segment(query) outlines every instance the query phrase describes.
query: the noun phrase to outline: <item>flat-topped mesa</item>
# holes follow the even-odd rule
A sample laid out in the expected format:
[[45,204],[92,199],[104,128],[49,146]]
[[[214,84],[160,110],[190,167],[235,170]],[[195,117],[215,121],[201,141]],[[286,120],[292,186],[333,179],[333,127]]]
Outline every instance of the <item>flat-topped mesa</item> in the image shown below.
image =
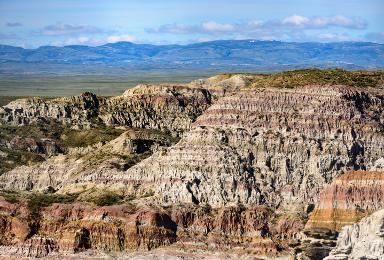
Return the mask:
[[340,231],[343,226],[355,223],[363,217],[368,215],[377,210],[384,209],[384,171],[350,171],[333,180],[331,184],[326,187],[320,194],[319,204],[311,214],[309,219],[306,225],[306,229],[328,229]]
[[46,100],[41,98],[33,98],[19,99],[11,102],[7,105],[3,107],[2,113],[0,113],[0,118],[6,123],[17,125],[24,125],[34,123],[43,120],[43,121],[56,120],[61,123],[75,126],[78,128],[89,128],[91,124],[91,119],[97,116],[100,103],[100,99],[94,94],[86,92],[79,96],[71,97],[58,98],[50,100]]
[[122,96],[114,97],[107,99],[104,106],[100,108],[100,117],[105,124],[110,125],[119,124],[133,127],[158,129],[165,131],[171,131],[172,133],[179,134],[189,129],[191,125],[201,113],[207,109],[211,104],[211,95],[207,89],[176,85],[151,85],[143,84],[128,90]]
[[89,128],[94,126],[99,120],[107,125],[124,125],[129,127],[133,127],[154,129],[172,132],[174,135],[178,135],[190,128],[191,123],[195,121],[197,117],[211,105],[212,99],[210,92],[204,88],[179,85],[149,85],[143,84],[128,90],[121,96],[106,98],[97,96],[91,93],[86,92],[79,96],[53,99],[46,100],[41,98],[20,99],[12,102],[2,108],[0,112],[0,119],[7,124],[20,125],[29,124],[40,121],[47,121],[54,120],[60,123],[69,125],[75,128]]
[[178,144],[169,148],[166,153],[156,154],[129,169],[121,181],[142,184],[143,189],[152,186],[162,203],[174,203],[183,202],[206,203],[217,206],[240,202],[248,205],[259,203],[276,206],[308,204],[315,203],[324,184],[331,182],[333,178],[348,169],[370,169],[384,153],[383,115],[384,103],[383,93],[341,86],[309,86],[292,89],[260,89],[244,91],[221,98],[199,117],[193,125],[193,129],[185,135]]

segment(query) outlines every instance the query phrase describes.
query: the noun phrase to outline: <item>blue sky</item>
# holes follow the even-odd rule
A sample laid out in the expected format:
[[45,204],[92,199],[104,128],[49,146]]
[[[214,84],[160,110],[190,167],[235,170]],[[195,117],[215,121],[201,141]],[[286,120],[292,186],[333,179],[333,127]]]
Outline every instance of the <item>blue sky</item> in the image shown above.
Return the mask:
[[72,0],[63,1],[45,0],[0,0],[0,43],[20,46],[29,48],[44,45],[68,45],[72,44],[101,45],[109,42],[126,41],[141,43],[163,44],[176,43],[181,44],[220,39],[243,39],[328,42],[335,41],[368,41],[384,43],[384,0],[376,0],[252,0],[219,0],[193,0],[189,1],[177,0],[125,0],[106,1]]

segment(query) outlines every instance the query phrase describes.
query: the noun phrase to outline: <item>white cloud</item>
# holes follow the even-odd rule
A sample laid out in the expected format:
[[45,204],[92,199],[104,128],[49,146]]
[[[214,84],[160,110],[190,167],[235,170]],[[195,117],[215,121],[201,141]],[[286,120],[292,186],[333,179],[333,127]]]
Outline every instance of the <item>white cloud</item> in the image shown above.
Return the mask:
[[308,17],[296,14],[276,21],[267,21],[251,20],[240,23],[220,23],[213,21],[206,21],[199,24],[190,25],[177,23],[162,25],[156,28],[145,29],[147,32],[152,33],[183,34],[204,34],[208,35],[219,34],[226,34],[231,35],[235,34],[260,33],[269,33],[282,34],[291,33],[296,30],[309,30],[324,29],[330,27],[336,27],[346,29],[364,29],[366,25],[365,21],[358,17],[346,17],[341,15],[331,16]]
[[124,34],[122,35],[114,35],[107,37],[107,40],[105,40],[109,43],[113,43],[123,41],[127,41],[131,42],[136,40],[136,37],[132,35]]
[[207,21],[209,22],[204,22],[201,24],[201,28],[205,31],[210,32],[216,32],[214,33],[221,32],[230,32],[234,30],[235,28],[235,26],[231,24],[225,24],[217,23],[213,21]]
[[102,45],[108,43],[113,43],[121,41],[129,41],[131,42],[136,40],[136,37],[132,35],[124,34],[122,35],[112,35],[105,37],[101,38],[96,38],[83,36],[65,39],[64,40],[56,41],[51,42],[50,44],[56,46],[77,45],[88,45],[93,46]]
[[300,26],[308,24],[311,21],[306,17],[298,15],[293,15],[288,17],[287,17],[282,20],[282,24],[285,25],[291,25]]
[[57,23],[55,24],[46,26],[42,29],[41,33],[44,35],[48,36],[52,36],[69,35],[82,34],[86,33],[87,34],[92,34],[101,33],[104,31],[101,29],[93,26],[87,25],[77,25],[69,24]]

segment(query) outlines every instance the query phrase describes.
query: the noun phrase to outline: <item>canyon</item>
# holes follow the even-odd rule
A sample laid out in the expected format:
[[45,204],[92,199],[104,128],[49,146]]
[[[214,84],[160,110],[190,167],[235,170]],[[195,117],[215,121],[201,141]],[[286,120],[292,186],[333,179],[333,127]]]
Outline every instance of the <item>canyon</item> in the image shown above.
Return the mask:
[[[88,92],[76,97],[18,99],[0,108],[1,132],[0,148],[4,161],[10,161],[9,150],[38,154],[42,158],[27,163],[11,164],[0,176],[0,254],[7,256],[42,257],[121,257],[151,257],[157,252],[176,259],[225,258],[252,258],[341,259],[370,255],[373,260],[383,256],[382,213],[384,206],[384,87],[382,74],[345,72],[341,78],[340,71],[307,70],[269,76],[254,74],[223,74],[185,84],[141,84],[124,92],[121,96],[101,97]],[[90,131],[102,131],[107,138],[84,142]],[[376,240],[374,247],[360,241],[362,237]],[[31,136],[31,129],[39,134]],[[27,129],[26,133],[16,129]]]

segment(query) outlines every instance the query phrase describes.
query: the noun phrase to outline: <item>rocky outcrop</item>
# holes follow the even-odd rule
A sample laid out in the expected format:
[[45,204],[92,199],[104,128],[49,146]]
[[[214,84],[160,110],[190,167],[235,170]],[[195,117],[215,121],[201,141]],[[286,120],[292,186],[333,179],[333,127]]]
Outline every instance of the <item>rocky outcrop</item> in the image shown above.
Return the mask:
[[95,95],[86,91],[80,96],[67,98],[59,98],[51,100],[46,100],[39,98],[29,98],[16,100],[3,107],[2,111],[0,111],[0,117],[5,123],[17,125],[23,125],[41,121],[57,120],[59,122],[65,124],[72,125],[78,128],[89,128],[91,124],[91,119],[97,115],[100,103],[99,98]]
[[306,229],[328,229],[340,231],[343,226],[352,224],[358,222],[361,218],[370,214],[380,209],[384,209],[384,171],[350,171],[337,178],[321,192],[318,205],[312,213],[306,225]]
[[37,139],[26,137],[16,136],[9,140],[0,140],[0,147],[4,147],[9,149],[25,151],[31,152],[39,154],[53,155],[66,153],[68,151],[67,147],[63,144],[57,142],[57,141],[50,139]]
[[246,205],[265,204],[275,207],[308,205],[316,203],[322,187],[347,169],[370,169],[384,153],[383,116],[383,94],[372,93],[367,90],[338,86],[309,86],[295,89],[260,89],[252,91],[244,91],[222,98],[201,115],[194,124],[193,129],[184,136],[180,142],[163,153],[158,153],[136,165],[123,174],[112,175],[119,180],[138,185],[145,189],[152,185],[161,203],[171,204],[180,202],[201,204],[208,203],[215,207],[241,202]]
[[359,222],[355,224],[346,226],[341,231],[337,240],[337,247],[331,251],[330,256],[326,257],[325,260],[369,259],[377,259],[375,260],[383,259],[384,253],[384,208],[363,219]]
[[177,135],[184,131],[189,129],[191,125],[202,112],[210,106],[211,102],[211,94],[207,89],[175,85],[149,85],[143,84],[128,90],[121,96],[111,98],[107,99],[101,108],[99,117],[108,125],[118,124],[132,127],[158,129],[164,131],[170,131]]
[[[261,89],[243,91],[220,99],[200,116],[193,125],[191,130],[175,145],[167,149],[158,150],[153,156],[128,169],[123,167],[109,167],[105,164],[101,167],[91,167],[80,174],[69,174],[67,184],[99,183],[107,187],[117,187],[136,194],[143,194],[149,190],[155,191],[157,202],[163,204],[186,203],[203,204],[207,203],[214,207],[219,207],[241,203],[245,205],[261,204],[276,208],[292,208],[293,205],[303,211],[308,204],[315,204],[324,185],[330,182],[346,170],[371,169],[384,154],[383,115],[384,117],[383,93],[342,86],[307,86],[293,89]],[[2,177],[3,185],[26,189],[18,184],[21,179],[29,181],[33,187],[41,187],[39,179],[56,180],[56,176],[67,176],[53,166],[44,165],[39,167],[26,167],[9,172]],[[128,96],[151,92],[152,88],[137,89],[127,93]],[[71,166],[63,166],[67,173],[71,171]]]
[[[127,253],[133,250],[150,250],[161,246],[166,250],[172,243],[174,248],[181,248],[186,252],[202,251],[211,252],[221,251],[273,256],[285,255],[289,252],[287,241],[294,237],[295,228],[289,227],[282,229],[275,229],[272,224],[277,220],[274,212],[269,208],[262,206],[245,208],[241,205],[213,210],[210,206],[179,205],[166,209],[150,206],[125,203],[119,205],[98,207],[90,203],[78,202],[66,204],[56,203],[44,208],[31,208],[30,203],[9,203],[0,196],[0,222],[1,254],[13,256],[41,257],[48,256],[61,256],[91,250],[96,252]],[[289,221],[287,219],[279,218],[278,223]]]
[[124,125],[128,127],[148,128],[166,131],[171,131],[175,136],[190,128],[191,123],[211,104],[211,95],[208,90],[198,87],[192,87],[176,85],[147,85],[143,84],[131,89],[127,90],[123,95],[109,98],[97,97],[96,95],[87,92],[77,97],[50,99],[33,98],[21,99],[12,102],[2,108],[0,112],[0,118],[5,124],[24,125],[39,122],[46,122],[52,120],[76,128],[88,128],[97,126],[97,123],[101,122],[107,125]]
[[[62,188],[67,191],[75,192],[79,190],[89,189],[100,185],[104,187],[103,172],[116,173],[123,172],[139,161],[147,157],[153,152],[170,145],[172,140],[167,136],[160,132],[150,130],[130,129],[122,134],[117,138],[105,144],[100,143],[84,148],[73,148],[69,149],[68,154],[55,156],[37,165],[31,166],[20,166],[0,176],[0,188],[5,189],[32,190],[38,190],[43,191],[47,189],[57,190]],[[112,189],[119,189],[124,184],[117,185]]]
[[1,197],[0,202],[1,217],[0,226],[1,245],[8,246],[8,254],[21,255],[32,257],[42,257],[54,253],[71,253],[91,249],[103,251],[126,251],[142,249],[148,250],[160,246],[168,245],[176,241],[176,225],[167,214],[156,209],[146,208],[136,209],[131,205],[123,205],[99,207],[84,203],[66,204],[54,204],[42,210],[39,216],[32,219],[27,214],[29,210],[21,205],[10,204],[17,208],[13,209]]

